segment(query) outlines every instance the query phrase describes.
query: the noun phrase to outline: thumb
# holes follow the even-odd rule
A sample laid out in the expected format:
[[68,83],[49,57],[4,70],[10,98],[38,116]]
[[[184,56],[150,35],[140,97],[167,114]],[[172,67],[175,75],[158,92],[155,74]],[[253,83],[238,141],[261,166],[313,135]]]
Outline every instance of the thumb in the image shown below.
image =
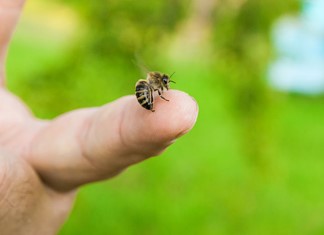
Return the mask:
[[198,110],[196,102],[188,95],[179,91],[168,91],[166,95],[170,102],[159,99],[156,100],[156,112],[151,112],[142,108],[137,102],[135,96],[127,96],[100,108],[78,110],[60,117],[44,126],[31,143],[31,149],[28,155],[28,159],[44,180],[51,186],[60,190],[70,190],[82,184],[111,177],[133,164],[159,154],[177,138],[186,133],[192,128],[197,118]]

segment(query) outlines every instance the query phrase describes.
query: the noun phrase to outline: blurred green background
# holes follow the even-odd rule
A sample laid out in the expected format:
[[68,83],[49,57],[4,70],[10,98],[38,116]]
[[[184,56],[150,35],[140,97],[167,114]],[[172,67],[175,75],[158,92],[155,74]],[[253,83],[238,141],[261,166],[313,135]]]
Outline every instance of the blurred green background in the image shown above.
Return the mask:
[[8,65],[8,87],[25,101],[39,118],[52,118],[62,113],[76,108],[102,105],[124,95],[133,94],[135,81],[143,77],[139,64],[145,64],[149,69],[170,73],[175,71],[173,88],[185,91],[197,99],[200,109],[199,119],[193,130],[166,151],[162,157],[152,159],[130,168],[121,175],[109,181],[89,185],[81,189],[70,218],[61,230],[60,235],[80,234],[207,234],[324,234],[324,160],[323,156],[324,130],[323,120],[324,116],[323,98],[280,93],[268,89],[265,79],[267,65],[274,56],[269,35],[272,23],[280,16],[286,13],[296,13],[299,9],[299,1],[247,0],[159,0],[147,1],[113,0],[82,1],[70,0],[28,0],[10,49]]

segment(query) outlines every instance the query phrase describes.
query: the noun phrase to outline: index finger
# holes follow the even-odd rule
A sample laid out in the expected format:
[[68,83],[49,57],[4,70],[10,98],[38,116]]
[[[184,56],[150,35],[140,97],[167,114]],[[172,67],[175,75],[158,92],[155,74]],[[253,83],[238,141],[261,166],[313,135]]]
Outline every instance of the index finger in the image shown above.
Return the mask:
[[12,33],[19,18],[21,11],[22,8],[25,1],[23,0],[0,0],[0,86],[4,84],[5,72],[5,60],[8,44],[11,37]]

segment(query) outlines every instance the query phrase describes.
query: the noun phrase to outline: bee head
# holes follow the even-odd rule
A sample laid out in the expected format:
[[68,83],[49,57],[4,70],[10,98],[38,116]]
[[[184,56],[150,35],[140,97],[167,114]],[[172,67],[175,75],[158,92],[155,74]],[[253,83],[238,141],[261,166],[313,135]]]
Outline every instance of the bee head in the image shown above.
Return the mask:
[[170,81],[170,80],[169,76],[165,75],[162,76],[162,81],[164,85],[167,85]]
[[168,90],[169,88],[169,83],[171,82],[176,83],[174,81],[170,80],[170,79],[174,73],[169,77],[168,75],[164,74],[162,76],[162,80],[163,86],[167,88]]

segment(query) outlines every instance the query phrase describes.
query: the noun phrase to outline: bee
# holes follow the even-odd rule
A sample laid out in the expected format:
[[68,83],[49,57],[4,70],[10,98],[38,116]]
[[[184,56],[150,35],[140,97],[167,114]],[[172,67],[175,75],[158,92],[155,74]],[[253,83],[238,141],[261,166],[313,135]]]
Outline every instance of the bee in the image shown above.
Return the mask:
[[162,96],[164,89],[168,90],[169,88],[169,83],[171,82],[176,83],[170,79],[174,73],[170,76],[167,76],[169,75],[158,72],[148,72],[147,74],[147,78],[145,79],[141,79],[136,83],[135,88],[135,94],[140,105],[144,108],[153,112],[156,112],[153,108],[154,98],[154,92],[157,91],[159,96],[166,101],[170,101],[169,100]]

